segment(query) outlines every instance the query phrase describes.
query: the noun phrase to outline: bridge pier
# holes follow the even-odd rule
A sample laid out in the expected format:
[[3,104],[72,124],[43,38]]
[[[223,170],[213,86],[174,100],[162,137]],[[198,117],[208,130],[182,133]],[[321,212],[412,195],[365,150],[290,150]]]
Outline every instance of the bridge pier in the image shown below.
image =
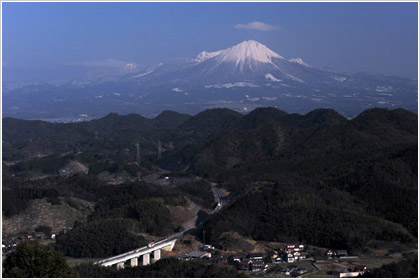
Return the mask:
[[124,262],[120,262],[119,264],[118,262],[116,266],[117,270],[125,268],[124,267]]
[[162,248],[163,251],[168,251],[168,252],[172,251],[173,247],[174,247],[175,243],[176,240],[174,240],[171,244],[167,246]]
[[158,261],[161,257],[161,250],[159,249],[153,252],[153,262],[154,262]]
[[[158,242],[154,244],[155,247],[153,248],[146,246],[137,249],[130,252],[119,255],[106,259],[95,262],[94,264],[98,264],[104,266],[112,266],[118,269],[122,269],[129,266],[134,267],[138,266],[140,264],[144,265],[148,265],[152,262],[155,262],[161,259],[162,251],[172,251],[173,248],[178,237],[174,236],[169,239]],[[152,255],[152,261],[151,259],[151,253]],[[141,260],[139,259],[141,256]]]
[[135,267],[138,266],[138,259],[136,256],[134,259],[133,257],[130,261],[130,265],[131,267]]
[[146,254],[145,253],[142,257],[143,261],[143,266],[151,264],[150,263],[150,253]]

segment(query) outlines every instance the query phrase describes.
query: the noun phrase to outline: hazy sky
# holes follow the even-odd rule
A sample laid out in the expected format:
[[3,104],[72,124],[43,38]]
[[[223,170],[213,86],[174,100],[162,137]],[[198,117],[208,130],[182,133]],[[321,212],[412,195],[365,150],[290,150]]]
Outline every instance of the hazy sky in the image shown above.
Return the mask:
[[136,66],[139,70],[145,65],[162,62],[173,61],[195,57],[201,50],[214,51],[226,48],[249,39],[257,40],[282,56],[289,58],[299,57],[315,67],[327,67],[344,72],[370,72],[416,78],[418,65],[418,12],[417,3],[207,3],[17,3],[3,2],[2,30],[3,54],[3,80],[49,80],[81,78],[91,72],[128,69]]

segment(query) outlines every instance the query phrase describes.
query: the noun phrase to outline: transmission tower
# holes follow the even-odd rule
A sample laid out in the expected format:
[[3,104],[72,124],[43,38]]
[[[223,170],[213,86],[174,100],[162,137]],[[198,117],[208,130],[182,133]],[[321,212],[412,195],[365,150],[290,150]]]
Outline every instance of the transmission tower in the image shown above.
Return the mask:
[[136,161],[138,164],[139,165],[141,164],[140,157],[140,145],[137,141],[136,146],[136,151],[137,149],[136,157]]

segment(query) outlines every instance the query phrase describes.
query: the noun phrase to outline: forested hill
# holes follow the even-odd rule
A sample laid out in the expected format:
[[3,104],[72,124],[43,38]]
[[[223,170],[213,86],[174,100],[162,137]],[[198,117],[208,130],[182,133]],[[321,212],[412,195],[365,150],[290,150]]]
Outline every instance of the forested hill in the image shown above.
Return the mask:
[[[332,110],[319,109],[302,116],[293,114],[280,117],[274,114],[264,116],[265,112],[261,111],[263,116],[257,121],[253,118],[249,118],[253,113],[246,116],[236,123],[237,125],[215,138],[211,138],[198,144],[188,161],[192,162],[196,172],[210,176],[217,176],[231,169],[237,169],[249,165],[254,166],[266,162],[276,161],[287,163],[287,169],[290,170],[307,168],[307,173],[327,168],[331,171],[336,169],[337,164],[366,161],[368,159],[380,159],[385,160],[387,156],[402,157],[406,160],[412,160],[409,156],[405,157],[400,153],[407,153],[417,146],[417,116],[404,110],[394,110],[372,109],[364,112],[352,120],[347,120]],[[269,163],[274,169],[278,164]],[[264,173],[271,172],[268,168]]]
[[[276,240],[300,240],[316,245],[336,247],[345,246],[349,248],[361,247],[372,239],[395,240],[411,243],[417,235],[417,188],[418,116],[403,109],[369,109],[350,120],[329,109],[318,109],[303,115],[291,114],[272,108],[258,108],[246,115],[227,109],[211,109],[192,116],[167,111],[152,120],[133,114],[125,116],[111,114],[101,119],[88,122],[68,124],[55,124],[38,121],[27,121],[3,118],[3,157],[5,174],[24,176],[35,173],[57,175],[60,167],[71,161],[77,161],[88,167],[90,176],[105,171],[112,173],[127,172],[135,179],[139,171],[152,173],[160,168],[200,176],[219,183],[230,191],[230,205],[205,225],[207,239],[222,247],[223,233],[233,231],[255,239]],[[136,143],[140,143],[142,162],[141,167],[132,165],[136,156]],[[159,141],[161,145],[161,158],[157,157]]]
[[[396,141],[398,137],[386,138],[386,134],[392,130],[396,133],[402,132],[414,135],[417,130],[417,116],[411,112],[400,109],[393,110],[379,109],[368,109],[352,120],[347,120],[332,109],[317,109],[305,115],[288,114],[282,110],[270,108],[258,108],[246,115],[242,115],[230,109],[212,109],[204,111],[194,116],[169,111],[165,111],[153,119],[148,119],[136,114],[122,116],[112,112],[103,118],[86,122],[74,123],[50,123],[42,121],[31,121],[8,118],[3,118],[3,145],[4,151],[3,160],[10,161],[22,160],[41,155],[47,155],[85,149],[91,147],[104,145],[131,149],[136,142],[144,143],[145,152],[156,152],[156,143],[159,139],[164,145],[170,142],[177,148],[181,148],[187,144],[202,143],[208,138],[212,139],[216,136],[235,137],[235,132],[240,140],[244,134],[250,133],[263,137],[259,130],[267,130],[267,134],[281,131],[293,133],[295,137],[305,137],[309,136],[321,128],[330,130],[317,132],[316,135],[332,138],[338,136],[342,138],[351,137],[353,133],[379,137],[384,133],[384,141]],[[304,139],[288,139],[300,145]],[[254,139],[250,139],[251,144],[257,144]],[[265,147],[269,148],[270,143],[264,143]]]
[[162,140],[165,144],[168,139],[174,139],[170,131],[175,129],[192,116],[171,111],[165,111],[153,119],[145,118],[137,114],[131,114],[122,116],[112,112],[103,118],[86,122],[74,123],[50,123],[42,121],[32,121],[9,118],[3,118],[3,147],[4,149],[3,160],[10,161],[15,161],[26,160],[30,158],[44,155],[51,155],[57,153],[64,153],[81,151],[102,154],[104,149],[113,150],[120,150],[124,148],[132,149],[137,142],[143,144],[143,151],[147,153],[152,150],[155,152],[155,147],[158,140]]
[[251,113],[240,120],[237,127],[197,145],[191,150],[183,152],[195,173],[218,180],[230,188],[232,195],[236,194],[235,202],[206,225],[207,239],[223,245],[223,233],[233,231],[260,240],[298,240],[327,247],[363,248],[369,240],[378,239],[408,241],[417,235],[417,177],[417,116],[404,110],[369,109],[350,121],[331,110],[319,109],[305,115],[286,115],[268,108],[256,116]]

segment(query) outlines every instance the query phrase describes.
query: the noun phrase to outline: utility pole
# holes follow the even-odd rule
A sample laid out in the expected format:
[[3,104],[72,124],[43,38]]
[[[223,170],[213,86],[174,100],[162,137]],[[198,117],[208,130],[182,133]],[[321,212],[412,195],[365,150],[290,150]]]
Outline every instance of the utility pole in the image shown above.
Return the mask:
[[139,165],[141,164],[140,157],[140,145],[137,141],[136,146],[136,151],[137,149],[136,156],[136,161],[138,164]]
[[205,231],[203,227],[203,247],[205,244]]

